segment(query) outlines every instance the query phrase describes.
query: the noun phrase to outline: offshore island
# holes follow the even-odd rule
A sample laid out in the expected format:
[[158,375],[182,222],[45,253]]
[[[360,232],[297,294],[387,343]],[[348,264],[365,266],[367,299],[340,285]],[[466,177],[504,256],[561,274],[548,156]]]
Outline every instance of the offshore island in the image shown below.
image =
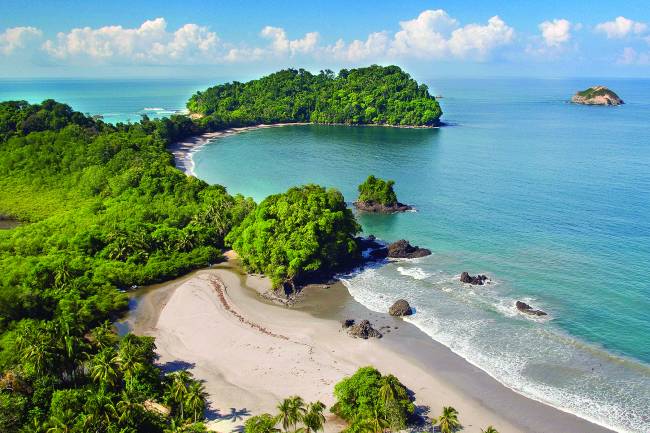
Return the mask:
[[[246,83],[227,83],[196,94],[187,102],[191,115],[112,125],[51,100],[36,105],[17,100],[0,104],[0,212],[21,224],[0,234],[0,260],[7,271],[0,276],[0,400],[3,431],[28,432],[35,425],[45,432],[126,431],[243,431],[253,433],[337,431],[377,433],[408,428],[500,432],[555,431],[610,431],[573,415],[529,399],[510,390],[400,318],[371,312],[353,301],[341,283],[310,284],[359,265],[365,240],[358,236],[362,229],[340,191],[316,185],[297,186],[257,202],[198,179],[166,149],[175,148],[180,155],[203,140],[257,126],[305,123],[425,127],[439,126],[442,110],[426,88],[396,66],[364,68],[312,74],[303,70],[286,70]],[[361,201],[398,204],[389,184],[375,178],[360,189]],[[128,289],[154,284],[139,295],[138,306],[127,318],[133,331],[119,336],[112,325],[128,308]],[[351,318],[372,324],[383,339],[351,338],[339,322]],[[302,300],[292,308],[261,295],[283,293],[301,291]],[[395,316],[414,313],[406,303]]]

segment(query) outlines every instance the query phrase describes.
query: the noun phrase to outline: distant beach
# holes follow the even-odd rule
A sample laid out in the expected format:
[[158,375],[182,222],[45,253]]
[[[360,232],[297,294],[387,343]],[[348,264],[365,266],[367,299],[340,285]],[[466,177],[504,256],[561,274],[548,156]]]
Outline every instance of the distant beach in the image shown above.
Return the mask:
[[310,123],[278,123],[276,124],[263,124],[244,127],[225,129],[221,131],[204,133],[200,135],[186,138],[182,141],[171,144],[167,149],[174,156],[175,166],[186,174],[194,176],[194,164],[192,158],[192,154],[206,144],[215,139],[239,133],[253,130],[292,125],[307,125]]
[[[294,309],[272,304],[259,295],[270,288],[268,279],[244,274],[238,265],[236,257],[231,253],[228,262],[158,286],[143,293],[127,319],[135,333],[155,336],[160,365],[168,369],[188,368],[205,384],[211,406],[211,425],[221,431],[239,431],[247,416],[274,411],[278,400],[297,393],[308,401],[321,400],[330,407],[333,403],[333,386],[361,366],[374,365],[383,372],[394,374],[415,393],[416,402],[422,414],[435,417],[444,405],[451,405],[459,410],[464,431],[475,432],[491,423],[502,433],[527,432],[578,432],[603,433],[609,430],[515,393],[430,338],[411,324],[387,315],[372,312],[353,300],[343,285],[339,283],[328,288],[309,287],[300,303]],[[377,340],[359,340],[346,335],[339,322],[345,318],[369,319],[376,328],[383,328],[384,338]],[[344,425],[329,414],[326,432],[339,431]]]

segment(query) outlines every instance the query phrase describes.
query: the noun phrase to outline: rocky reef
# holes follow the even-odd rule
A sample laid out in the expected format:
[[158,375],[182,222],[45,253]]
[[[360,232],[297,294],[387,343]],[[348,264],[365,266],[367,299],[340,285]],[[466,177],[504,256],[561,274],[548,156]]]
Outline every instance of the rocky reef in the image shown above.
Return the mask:
[[531,315],[540,316],[545,316],[548,314],[547,313],[541,310],[534,309],[528,304],[524,302],[520,301],[516,301],[516,307],[520,312]]
[[489,278],[485,275],[480,275],[472,276],[467,272],[462,272],[461,276],[460,277],[460,281],[467,284],[478,285],[483,285],[488,279]]

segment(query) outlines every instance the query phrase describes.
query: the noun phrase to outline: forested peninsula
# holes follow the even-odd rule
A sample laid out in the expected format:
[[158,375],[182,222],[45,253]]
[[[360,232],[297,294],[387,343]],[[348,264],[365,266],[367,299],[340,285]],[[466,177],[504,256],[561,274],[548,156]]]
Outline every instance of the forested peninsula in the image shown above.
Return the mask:
[[315,274],[345,269],[359,260],[358,225],[339,191],[312,185],[293,188],[256,204],[252,199],[229,194],[224,187],[203,182],[176,169],[168,146],[182,138],[238,126],[264,123],[299,122],[423,126],[437,125],[441,108],[424,85],[419,85],[398,67],[371,67],[334,73],[327,71],[314,75],[303,70],[286,70],[245,84],[231,83],[196,94],[187,105],[202,118],[178,115],[153,121],[144,115],[140,122],[113,125],[49,99],[38,105],[18,101],[0,102],[0,215],[21,221],[22,225],[0,232],[0,428],[3,432],[88,431],[163,432],[182,424],[185,431],[205,431],[200,422],[206,403],[202,385],[185,372],[163,373],[154,363],[154,341],[149,337],[117,336],[109,323],[128,306],[125,291],[132,287],[164,281],[222,260],[222,250],[234,247],[248,270],[268,273],[276,286],[298,283]]
[[439,124],[442,111],[436,99],[430,95],[426,85],[418,83],[397,66],[372,66],[354,69],[343,69],[337,74],[330,70],[321,71],[318,75],[302,69],[286,69],[246,83],[234,82],[218,85],[196,93],[187,103],[187,108],[198,118],[201,125],[209,130],[217,130],[226,127],[248,126],[257,124],[300,123],[405,126],[435,126]]

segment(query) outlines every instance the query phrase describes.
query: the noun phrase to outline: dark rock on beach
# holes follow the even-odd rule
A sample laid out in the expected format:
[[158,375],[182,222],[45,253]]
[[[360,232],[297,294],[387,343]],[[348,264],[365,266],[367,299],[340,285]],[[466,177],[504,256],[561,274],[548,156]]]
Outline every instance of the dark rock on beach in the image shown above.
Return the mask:
[[355,324],[355,320],[353,319],[346,319],[342,321],[342,328],[349,328]]
[[534,309],[528,304],[524,302],[520,301],[516,301],[516,307],[519,311],[524,313],[526,314],[538,316],[544,316],[548,314],[543,311]]
[[362,320],[362,321],[348,328],[348,334],[356,338],[368,339],[372,337],[375,338],[381,338],[382,334],[378,331],[372,327],[371,323],[367,320]]
[[467,272],[462,272],[461,276],[460,277],[460,281],[467,284],[478,285],[483,285],[488,279],[489,278],[485,275],[480,275],[472,276]]
[[377,213],[392,213],[403,212],[408,211],[414,209],[410,206],[399,202],[391,205],[386,205],[372,201],[358,201],[354,202],[354,206],[360,211]]
[[398,317],[405,316],[413,314],[413,312],[408,302],[404,299],[400,299],[393,304],[389,309],[389,315]]
[[431,254],[430,250],[416,246],[411,246],[409,242],[403,239],[388,245],[388,258],[417,258],[427,256]]

